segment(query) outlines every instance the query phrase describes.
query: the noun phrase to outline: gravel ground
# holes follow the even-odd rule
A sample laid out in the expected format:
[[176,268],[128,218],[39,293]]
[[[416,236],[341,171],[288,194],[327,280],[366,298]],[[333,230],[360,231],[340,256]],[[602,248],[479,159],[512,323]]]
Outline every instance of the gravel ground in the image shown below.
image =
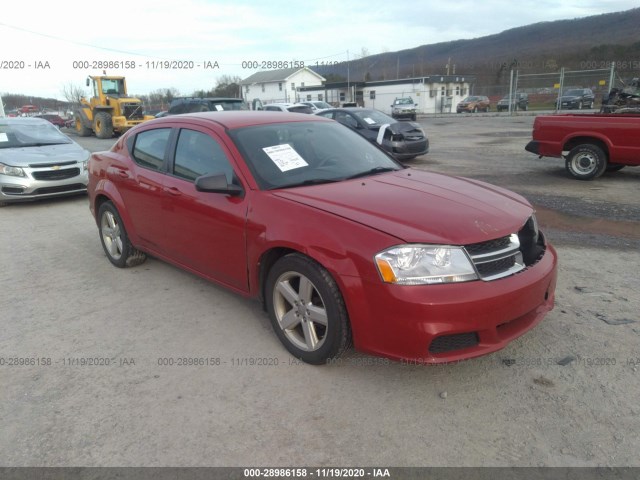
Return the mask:
[[[530,136],[533,116],[509,117],[489,114],[422,119],[433,146],[429,155],[409,162],[416,168],[478,178],[521,192],[537,206],[540,224],[559,251],[560,264],[556,307],[539,326],[494,355],[450,365],[428,367],[399,364],[352,352],[338,365],[314,367],[298,363],[280,346],[259,303],[241,298],[201,279],[152,258],[136,269],[114,269],[104,256],[85,196],[11,206],[0,209],[0,313],[0,433],[0,466],[639,466],[640,380],[638,265],[640,261],[639,171],[629,168],[589,183],[569,179],[558,159],[538,159],[523,149]],[[167,359],[206,358],[209,366],[170,366]],[[107,149],[111,141],[75,138],[92,150]],[[37,360],[41,365],[8,366],[10,358]]]

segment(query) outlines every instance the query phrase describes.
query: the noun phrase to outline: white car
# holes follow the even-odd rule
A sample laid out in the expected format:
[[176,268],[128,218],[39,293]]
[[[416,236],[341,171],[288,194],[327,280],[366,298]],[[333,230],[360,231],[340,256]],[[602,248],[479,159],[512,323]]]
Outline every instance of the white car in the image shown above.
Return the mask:
[[312,110],[314,114],[328,109],[334,108],[334,107],[327,103],[323,101],[304,101],[299,103],[309,106]]
[[307,105],[300,103],[271,103],[263,106],[263,110],[268,111],[281,111],[286,112],[299,113],[312,114],[313,110]]
[[88,180],[87,162],[91,153],[60,132],[58,128],[47,120],[38,118],[19,117],[17,118],[0,118],[0,206],[7,203],[76,194],[85,192]]

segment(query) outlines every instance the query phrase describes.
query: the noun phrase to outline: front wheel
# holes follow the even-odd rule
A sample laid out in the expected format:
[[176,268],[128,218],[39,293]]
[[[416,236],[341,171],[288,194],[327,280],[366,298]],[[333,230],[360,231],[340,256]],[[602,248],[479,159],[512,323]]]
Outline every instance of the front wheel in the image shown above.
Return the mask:
[[91,129],[84,126],[80,117],[76,116],[74,120],[74,124],[76,133],[81,137],[87,137],[91,135],[92,134],[92,130]]
[[115,206],[109,200],[101,205],[98,211],[98,223],[101,242],[104,250],[110,262],[117,267],[121,268],[134,266],[143,263],[146,259],[146,255],[133,247],[130,242],[121,218]]
[[94,121],[94,130],[97,137],[101,139],[108,139],[113,137],[114,130],[113,129],[113,124],[111,115],[107,112],[99,112],[95,114]]
[[338,286],[327,270],[311,259],[300,254],[289,254],[277,261],[267,276],[265,293],[267,310],[276,335],[291,354],[307,363],[319,365],[339,356],[351,345],[351,332],[346,308]]
[[566,158],[565,166],[567,171],[575,178],[581,180],[591,180],[602,175],[607,167],[607,158],[605,153],[599,146],[591,144],[582,144],[576,146],[571,150]]

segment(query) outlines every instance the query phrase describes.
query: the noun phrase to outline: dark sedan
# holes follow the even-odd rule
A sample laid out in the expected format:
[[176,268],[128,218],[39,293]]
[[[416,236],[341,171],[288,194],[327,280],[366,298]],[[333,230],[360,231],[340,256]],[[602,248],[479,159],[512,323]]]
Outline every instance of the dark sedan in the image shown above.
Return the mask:
[[[417,122],[399,122],[382,112],[372,109],[352,107],[324,110],[316,115],[335,120],[354,130],[372,142],[377,143],[385,150],[398,160],[408,160],[429,153],[429,141],[423,129]],[[381,128],[385,129],[380,133]]]
[[585,108],[592,109],[594,106],[595,96],[592,90],[587,88],[580,88],[578,89],[573,89],[565,91],[561,97],[559,103],[559,109],[580,109]]

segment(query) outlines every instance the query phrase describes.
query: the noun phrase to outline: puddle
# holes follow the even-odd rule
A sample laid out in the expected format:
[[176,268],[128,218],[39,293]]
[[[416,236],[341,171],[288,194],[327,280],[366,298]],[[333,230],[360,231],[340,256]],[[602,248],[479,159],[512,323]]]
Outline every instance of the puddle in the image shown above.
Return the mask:
[[571,232],[602,234],[610,236],[627,238],[636,240],[640,240],[640,222],[628,221],[615,221],[602,218],[594,218],[584,217],[562,213],[558,211],[535,205],[536,215],[541,228],[551,228]]

